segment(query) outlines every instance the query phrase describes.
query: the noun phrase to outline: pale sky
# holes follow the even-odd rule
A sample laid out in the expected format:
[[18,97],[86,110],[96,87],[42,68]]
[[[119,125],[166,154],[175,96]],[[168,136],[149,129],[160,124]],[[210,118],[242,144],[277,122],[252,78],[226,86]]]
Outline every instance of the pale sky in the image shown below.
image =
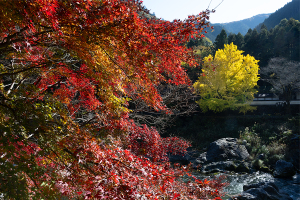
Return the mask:
[[216,12],[211,14],[210,19],[210,23],[224,23],[228,22],[237,21],[249,18],[258,14],[267,14],[272,13],[279,9],[292,0],[222,0],[203,0],[143,0],[143,5],[145,5],[147,9],[149,9],[151,13],[155,13],[156,17],[171,21],[175,19],[179,19],[183,20],[187,18],[188,15],[198,14],[202,11],[208,9],[206,8],[213,9],[218,5],[220,6],[216,8]]

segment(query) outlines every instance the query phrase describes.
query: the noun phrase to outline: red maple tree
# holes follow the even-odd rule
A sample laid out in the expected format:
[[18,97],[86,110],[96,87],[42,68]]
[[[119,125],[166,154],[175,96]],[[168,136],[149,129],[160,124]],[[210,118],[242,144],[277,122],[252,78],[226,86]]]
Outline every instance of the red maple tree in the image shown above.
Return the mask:
[[[0,193],[9,199],[55,199],[64,197],[82,199],[185,199],[216,198],[221,194],[219,190],[225,185],[220,180],[210,181],[199,181],[181,167],[171,167],[166,156],[168,152],[183,153],[190,143],[178,138],[161,138],[156,130],[147,126],[139,127],[128,117],[128,102],[132,99],[141,99],[156,110],[168,112],[155,86],[162,83],[183,84],[191,84],[180,63],[185,62],[192,66],[197,64],[192,51],[184,46],[191,36],[200,38],[203,28],[208,27],[208,10],[196,16],[191,16],[184,21],[176,20],[170,22],[150,17],[140,1],[105,0],[101,1],[83,0],[62,1],[58,0],[1,0],[0,5],[0,162]],[[183,176],[190,181],[184,183]]]

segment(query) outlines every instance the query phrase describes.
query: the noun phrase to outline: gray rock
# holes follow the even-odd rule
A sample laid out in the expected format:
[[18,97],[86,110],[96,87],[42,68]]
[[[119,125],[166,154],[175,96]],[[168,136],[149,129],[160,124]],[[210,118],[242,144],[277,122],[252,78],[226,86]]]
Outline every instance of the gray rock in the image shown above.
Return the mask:
[[291,200],[293,199],[286,194],[281,192],[280,192],[278,188],[274,183],[270,182],[262,182],[260,183],[252,184],[248,185],[244,185],[243,190],[245,191],[244,192],[238,195],[235,195],[230,199],[245,200]]
[[235,138],[223,138],[218,140],[211,143],[208,148],[207,151],[199,155],[199,157],[193,161],[194,166],[198,166],[199,164],[202,166],[201,171],[204,173],[209,173],[229,171],[236,171],[237,168],[239,172],[249,172],[249,165],[243,164],[244,160],[248,158],[249,154],[247,150],[244,145],[238,143],[238,140]]
[[237,167],[234,163],[233,161],[220,161],[218,162],[213,162],[205,165],[201,168],[201,172],[204,173],[212,173],[228,171],[235,171],[235,170]]
[[275,190],[279,191],[279,189],[276,185],[275,183],[271,182],[259,182],[261,183],[257,183],[246,185],[244,185],[243,188],[244,191],[254,188],[258,188],[264,186],[270,186],[274,188],[275,188]]
[[[293,176],[293,183],[296,184],[300,184],[300,174],[295,174],[297,175]],[[300,189],[299,188],[299,190],[300,190]]]
[[242,193],[238,195],[234,195],[233,197],[229,198],[229,200],[256,200],[256,196],[253,195],[248,193],[242,192],[244,193]]
[[292,178],[296,173],[296,172],[292,163],[284,161],[285,160],[278,160],[276,163],[275,168],[275,172],[274,170],[273,176],[277,178]]
[[208,148],[208,150],[206,156],[206,162],[214,162],[230,160],[244,160],[248,158],[249,154],[245,146],[241,144],[238,144],[238,142],[236,138],[223,138],[211,143]]
[[202,164],[207,162],[207,159],[206,158],[207,152],[203,152],[205,153],[200,154],[198,158],[196,158],[195,162],[198,164]]

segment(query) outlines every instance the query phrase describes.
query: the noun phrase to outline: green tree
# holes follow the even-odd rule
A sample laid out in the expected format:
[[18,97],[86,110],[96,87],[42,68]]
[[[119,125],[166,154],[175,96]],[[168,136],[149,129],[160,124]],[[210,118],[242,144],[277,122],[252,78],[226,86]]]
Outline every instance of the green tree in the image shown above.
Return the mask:
[[285,41],[285,37],[286,33],[285,28],[280,26],[280,28],[279,26],[277,30],[276,28],[276,34],[274,40],[274,53],[276,57],[281,57],[279,56],[285,57],[288,51],[287,47],[286,49]]
[[265,19],[263,23],[267,26],[268,29],[274,28],[277,24],[279,24],[281,20],[285,18],[288,19],[293,18],[297,20],[300,20],[299,10],[300,8],[300,1],[298,0],[293,0],[288,3],[283,7],[279,9],[275,12],[271,14],[268,18]]
[[264,30],[262,29],[268,30],[267,26],[264,24],[262,24],[260,28],[260,30]]
[[300,39],[299,35],[300,31],[300,25],[299,21],[292,18],[290,19],[289,19],[286,25],[287,26],[286,28],[287,32],[285,36],[285,41],[287,49],[288,49],[286,57],[287,58],[291,60],[300,61],[300,55],[299,48],[300,44],[299,43]]
[[[258,38],[258,42],[257,40],[258,45],[256,51],[258,52],[256,53],[257,57],[256,58],[260,60],[260,65],[263,66],[261,65],[265,66],[267,64],[268,60],[270,57],[272,53],[271,50],[269,43],[269,33],[267,29],[266,28],[262,28],[260,32]],[[262,27],[264,27],[263,25]]]
[[234,43],[235,44],[236,39],[236,35],[232,33],[230,33],[228,37],[228,43],[231,44],[229,43]]
[[240,32],[236,35],[234,44],[237,45],[238,49],[242,49],[242,48],[244,45],[244,37]]
[[[247,47],[248,53],[248,54],[253,55],[255,57],[257,57],[259,53],[259,34],[257,30],[255,29],[253,29],[250,36],[247,41],[247,44],[245,44],[246,49]],[[246,36],[245,37],[246,39]]]
[[218,34],[214,43],[214,46],[216,50],[221,49],[224,47],[224,44],[228,44],[228,40],[226,31],[223,28],[219,35]]
[[[300,61],[300,52],[299,54],[300,45],[299,41],[300,39],[299,35],[300,31],[300,22],[292,18],[288,19],[282,19],[279,24],[272,29],[268,30],[266,25],[262,24],[260,27],[259,33],[254,29],[249,29],[247,33],[244,38],[245,45],[241,47],[235,42],[239,49],[245,50],[245,54],[249,54],[253,56],[260,61],[260,65],[262,68],[267,65],[271,58],[278,57],[285,58],[291,60]],[[238,38],[236,35],[236,40]]]
[[199,78],[193,85],[197,94],[199,94],[201,98],[197,102],[203,112],[210,110],[217,112],[220,112],[228,109],[237,110],[244,113],[255,108],[250,106],[249,102],[253,100],[255,91],[257,92],[255,88],[259,79],[258,74],[259,67],[255,58],[249,55],[245,56],[241,54],[244,53],[236,48],[238,47],[232,43],[224,46],[226,47],[217,51],[214,58],[210,55],[204,58],[204,66],[202,70],[202,74]]

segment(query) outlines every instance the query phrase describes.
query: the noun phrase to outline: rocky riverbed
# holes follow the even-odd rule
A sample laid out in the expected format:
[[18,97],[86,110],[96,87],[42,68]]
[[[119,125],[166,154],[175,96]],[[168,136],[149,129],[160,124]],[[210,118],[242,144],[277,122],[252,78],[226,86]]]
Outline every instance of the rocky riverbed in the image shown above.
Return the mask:
[[278,199],[279,200],[300,200],[300,180],[299,169],[295,166],[299,166],[299,159],[294,159],[295,163],[284,161],[286,160],[278,160],[273,170],[259,165],[260,159],[263,159],[263,155],[257,159],[257,163],[249,159],[249,154],[245,146],[247,141],[240,142],[235,138],[222,138],[213,142],[212,142],[204,153],[201,153],[196,150],[188,149],[187,153],[183,156],[173,155],[169,156],[171,162],[179,162],[183,164],[191,163],[195,169],[195,175],[201,179],[211,179],[216,178],[213,176],[226,175],[227,177],[226,181],[230,183],[230,185],[224,189],[227,194],[223,199],[258,200]]
[[[263,194],[268,194],[261,198],[254,196],[253,194],[251,198],[249,194],[247,198],[247,194],[238,199],[256,199],[257,200],[262,199],[262,200],[269,199],[279,199],[281,200],[286,199],[300,200],[300,174],[296,174],[290,179],[274,178],[271,174],[263,172],[258,171],[250,174],[246,173],[236,173],[234,172],[220,173],[216,175],[208,175],[197,172],[194,173],[195,176],[201,179],[213,179],[221,175],[224,175],[228,178],[224,179],[231,184],[224,189],[225,193],[226,191],[226,196],[221,199],[225,199],[223,200],[233,199],[232,197],[241,195],[244,191],[244,186],[261,183],[274,183],[278,189],[276,193],[276,189],[272,191],[265,191],[265,193],[263,189],[258,189],[257,193],[259,192]],[[282,198],[277,198],[279,194],[284,194],[278,197]],[[269,195],[270,198],[266,196]]]

